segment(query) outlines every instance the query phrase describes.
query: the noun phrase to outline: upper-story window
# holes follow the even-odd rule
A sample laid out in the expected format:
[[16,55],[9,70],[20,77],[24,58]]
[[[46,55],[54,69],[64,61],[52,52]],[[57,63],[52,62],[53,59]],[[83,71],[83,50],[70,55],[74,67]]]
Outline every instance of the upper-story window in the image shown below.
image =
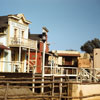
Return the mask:
[[24,38],[24,31],[22,31],[22,38]]
[[15,27],[14,32],[14,37],[17,37],[17,29]]
[[4,27],[0,28],[0,33],[3,33],[4,31]]

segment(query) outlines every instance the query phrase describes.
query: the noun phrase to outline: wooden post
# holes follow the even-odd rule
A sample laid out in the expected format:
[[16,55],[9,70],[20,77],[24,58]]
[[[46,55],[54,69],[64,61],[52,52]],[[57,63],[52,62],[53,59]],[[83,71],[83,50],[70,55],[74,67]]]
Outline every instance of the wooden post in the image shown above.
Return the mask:
[[42,84],[41,93],[44,93],[44,80],[45,68],[45,55],[46,43],[44,41],[43,46],[43,51],[42,64]]
[[81,84],[83,80],[82,75],[81,74],[80,79]]
[[52,71],[52,65],[53,67],[52,63],[52,59],[51,61],[51,67],[50,71],[51,69],[50,74],[52,75],[53,74]]
[[19,47],[19,65],[18,72],[22,71],[21,70],[20,67],[21,69],[21,47]]
[[42,84],[41,88],[41,92],[43,95],[44,91],[44,77],[42,75],[42,82],[41,86]]
[[7,87],[6,87],[4,100],[7,100],[8,92],[9,83],[7,83]]
[[81,68],[80,70],[80,74],[81,72],[80,79],[81,84],[83,80],[83,78],[82,77],[84,76],[82,76],[83,72]]
[[[35,51],[35,66],[33,66],[33,84],[32,85],[34,87],[36,85],[34,83],[35,82],[35,69],[37,65],[37,47],[36,47],[36,51]],[[32,88],[33,93],[35,93],[35,88]],[[37,46],[37,45],[36,45]]]
[[33,93],[35,93],[35,87],[34,89],[35,83],[34,85],[35,79],[35,72],[37,64],[37,43],[36,41],[36,45],[35,56],[35,66],[33,66],[33,85],[32,83],[33,88],[32,89]]
[[76,80],[78,83],[78,67],[76,70]]
[[52,57],[51,60],[51,73],[53,76],[54,70],[53,72],[54,68],[54,64],[53,59],[53,55],[50,57]]
[[[52,77],[53,84],[52,82],[52,95],[53,97],[54,96],[54,74]],[[53,98],[52,96],[52,99],[53,100]]]
[[[68,86],[67,93],[69,97],[69,84],[68,82]],[[67,99],[69,100],[69,98]]]
[[33,82],[32,87],[33,85],[32,90],[32,92],[35,93],[35,87],[34,89],[35,85],[35,82],[34,84],[35,80],[35,73],[33,73]]
[[28,50],[28,64],[27,69],[27,73],[29,73],[29,69],[30,57],[30,47]]
[[60,96],[59,100],[61,100],[62,92],[62,80],[63,80],[61,76],[60,81],[60,88],[59,86],[60,92]]
[[92,82],[92,75],[91,77],[92,73],[92,69],[90,67],[90,82]]
[[[37,48],[36,48],[36,52],[35,52],[35,68],[34,69],[34,71],[37,65]],[[34,72],[35,72],[35,71]]]
[[94,73],[94,78],[95,76],[94,81],[95,82],[97,82],[96,78],[95,80],[96,76],[96,71],[93,67]]

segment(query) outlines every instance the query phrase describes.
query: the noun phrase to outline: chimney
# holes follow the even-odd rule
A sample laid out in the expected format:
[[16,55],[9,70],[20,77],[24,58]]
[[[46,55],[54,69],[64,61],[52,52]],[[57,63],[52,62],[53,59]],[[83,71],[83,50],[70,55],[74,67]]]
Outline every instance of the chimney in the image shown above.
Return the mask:
[[49,32],[47,28],[46,27],[42,27],[42,32],[45,32],[47,36],[48,31]]
[[42,32],[45,32],[46,34],[46,42],[47,40],[48,37],[47,36],[48,31],[49,32],[47,28],[46,27],[42,27]]

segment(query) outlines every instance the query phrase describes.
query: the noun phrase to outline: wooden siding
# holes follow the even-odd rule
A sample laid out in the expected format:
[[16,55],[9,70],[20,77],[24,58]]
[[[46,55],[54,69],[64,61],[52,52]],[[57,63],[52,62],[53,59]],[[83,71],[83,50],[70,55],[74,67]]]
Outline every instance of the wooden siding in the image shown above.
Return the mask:
[[27,39],[16,37],[17,38],[11,37],[10,40],[9,44],[11,48],[12,47],[19,47],[19,46],[28,48],[35,49],[36,51],[37,47],[37,41],[33,40]]

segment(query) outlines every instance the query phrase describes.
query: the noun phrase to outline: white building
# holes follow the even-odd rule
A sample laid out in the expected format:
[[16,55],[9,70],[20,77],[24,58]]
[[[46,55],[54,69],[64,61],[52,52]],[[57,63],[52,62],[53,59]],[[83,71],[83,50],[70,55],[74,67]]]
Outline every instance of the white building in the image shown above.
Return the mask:
[[[29,29],[29,25],[31,22],[27,20],[26,19],[24,15],[22,14],[18,14],[14,15],[10,15],[4,16],[0,16],[0,41],[1,45],[0,54],[0,72],[16,72],[14,71],[21,72],[26,72],[26,69],[28,73],[29,71],[29,66],[30,58],[31,57],[27,56],[30,52],[30,50],[35,50],[36,52],[37,48],[37,41],[31,40],[28,39]],[[3,45],[6,48],[2,48]],[[10,50],[6,50],[9,48],[10,48]]]

